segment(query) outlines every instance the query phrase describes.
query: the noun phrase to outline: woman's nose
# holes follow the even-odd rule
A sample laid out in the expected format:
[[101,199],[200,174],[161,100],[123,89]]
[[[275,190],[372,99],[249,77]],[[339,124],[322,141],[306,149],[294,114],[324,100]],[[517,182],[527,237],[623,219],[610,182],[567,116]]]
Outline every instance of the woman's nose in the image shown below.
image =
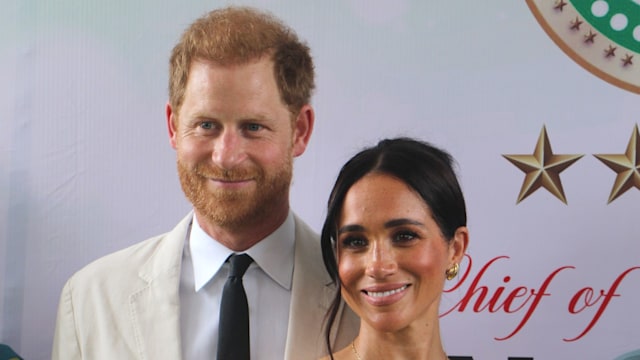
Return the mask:
[[394,253],[388,246],[375,243],[371,246],[370,251],[367,261],[367,266],[365,271],[368,276],[376,278],[383,278],[394,274],[398,268]]

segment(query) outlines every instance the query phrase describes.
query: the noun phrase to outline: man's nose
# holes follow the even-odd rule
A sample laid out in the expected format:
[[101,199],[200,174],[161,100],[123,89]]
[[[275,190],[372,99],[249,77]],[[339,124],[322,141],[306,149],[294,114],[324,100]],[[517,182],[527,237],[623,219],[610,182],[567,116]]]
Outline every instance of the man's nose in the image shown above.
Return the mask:
[[246,159],[246,140],[236,131],[232,129],[225,129],[215,140],[212,156],[213,163],[223,169],[232,169],[241,163]]

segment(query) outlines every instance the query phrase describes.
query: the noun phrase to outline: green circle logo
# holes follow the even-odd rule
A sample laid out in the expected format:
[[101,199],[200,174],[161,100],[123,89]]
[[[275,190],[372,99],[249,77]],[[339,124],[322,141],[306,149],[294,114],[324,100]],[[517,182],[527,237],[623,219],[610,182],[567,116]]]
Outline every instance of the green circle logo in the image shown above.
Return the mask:
[[640,94],[640,0],[527,0],[527,4],[543,29],[549,36],[564,52],[585,69],[604,80],[619,87]]
[[609,0],[585,1],[571,1],[577,11],[585,20],[589,24],[604,36],[617,44],[637,53],[640,53],[640,0]]

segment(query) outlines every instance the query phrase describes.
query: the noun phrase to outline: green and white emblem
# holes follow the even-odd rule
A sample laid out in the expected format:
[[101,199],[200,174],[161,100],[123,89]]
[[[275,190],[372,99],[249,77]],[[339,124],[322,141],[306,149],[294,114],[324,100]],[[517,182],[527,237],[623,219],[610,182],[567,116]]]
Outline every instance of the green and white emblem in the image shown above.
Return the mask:
[[558,46],[575,61],[593,74],[614,85],[632,92],[640,93],[640,0],[527,0],[527,4],[542,27]]

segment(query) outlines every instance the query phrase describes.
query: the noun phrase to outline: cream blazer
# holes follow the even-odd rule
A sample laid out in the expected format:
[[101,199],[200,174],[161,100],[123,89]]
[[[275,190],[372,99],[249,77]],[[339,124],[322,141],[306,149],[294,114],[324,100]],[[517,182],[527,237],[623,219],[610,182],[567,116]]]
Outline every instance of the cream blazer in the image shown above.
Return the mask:
[[[179,314],[179,286],[182,254],[186,235],[194,213],[190,213],[170,232],[147,240],[99,259],[79,271],[68,280],[61,293],[54,339],[52,359],[57,360],[88,359],[138,359],[143,360],[182,359]],[[325,354],[322,327],[325,314],[333,295],[333,288],[329,286],[330,280],[323,265],[318,235],[296,216],[295,221],[295,254],[292,293],[285,360],[316,359]],[[356,316],[348,307],[343,305],[340,310],[336,321],[339,325],[334,336],[336,350],[348,345],[357,333],[360,323]],[[254,354],[254,360],[263,360]]]

